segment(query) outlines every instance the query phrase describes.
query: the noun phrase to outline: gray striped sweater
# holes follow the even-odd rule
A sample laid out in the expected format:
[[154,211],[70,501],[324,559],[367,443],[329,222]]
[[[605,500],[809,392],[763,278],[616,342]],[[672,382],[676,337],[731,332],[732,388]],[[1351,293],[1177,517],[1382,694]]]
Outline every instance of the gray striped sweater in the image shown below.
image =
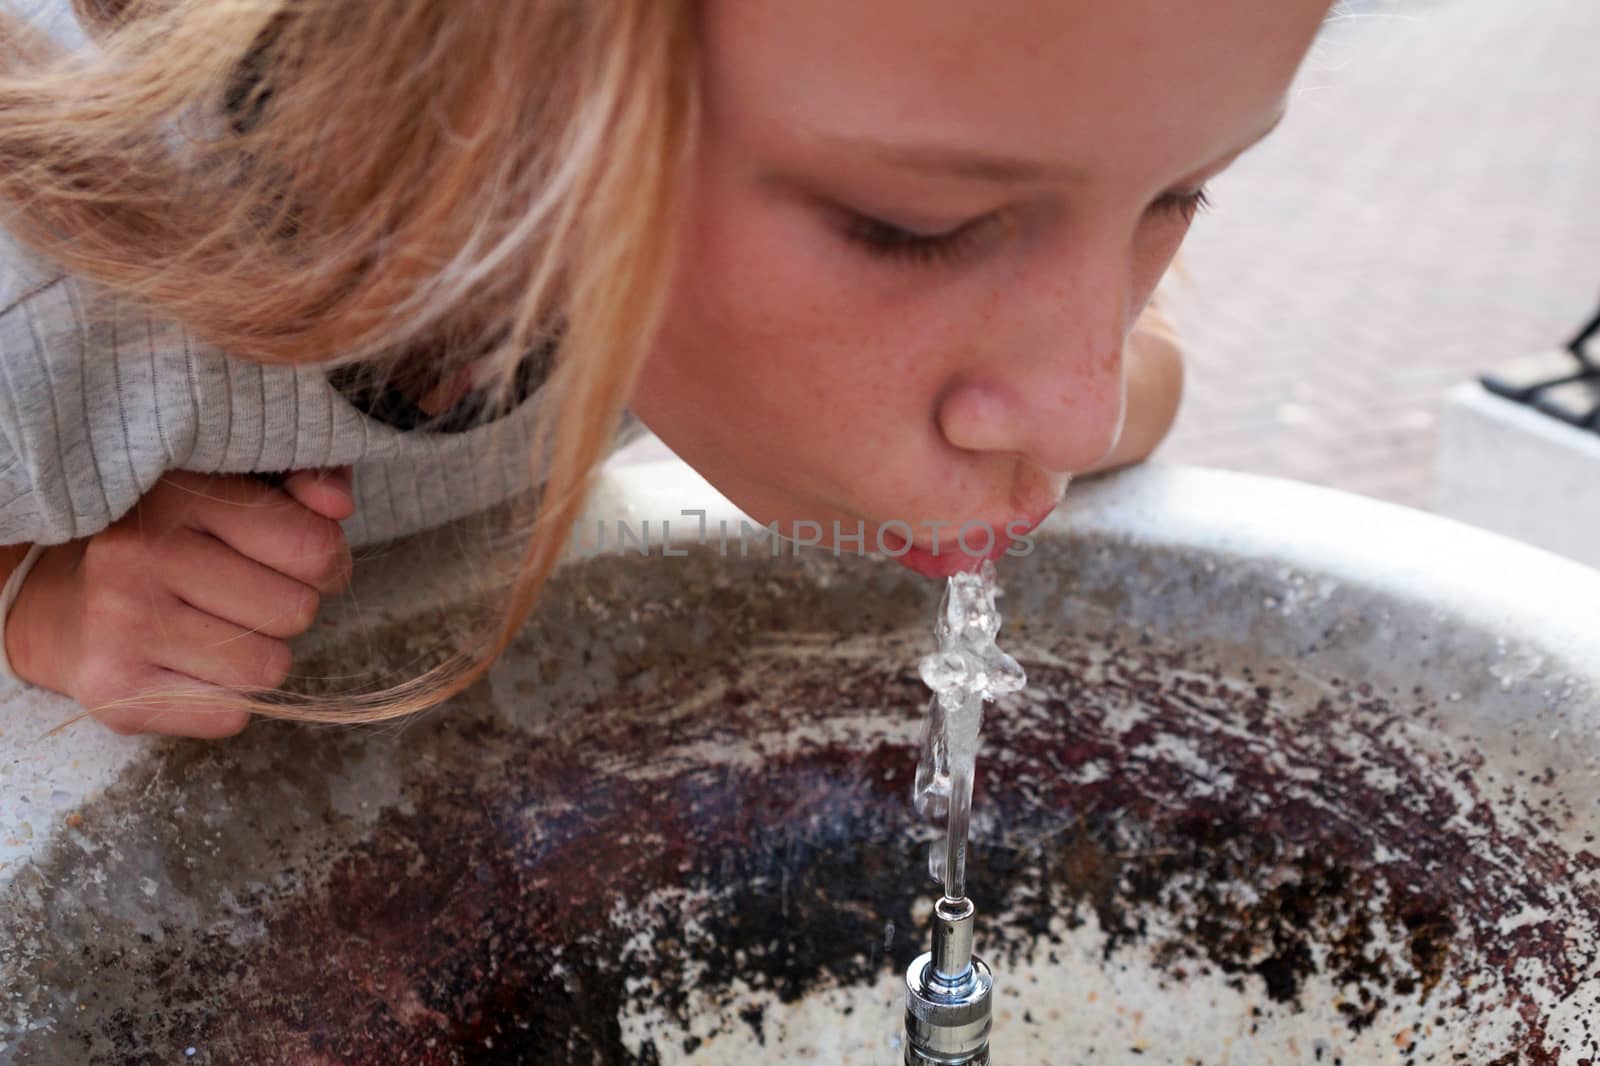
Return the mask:
[[[199,342],[181,326],[138,313],[109,293],[58,272],[0,235],[0,543],[55,544],[92,535],[121,518],[167,472],[262,473],[353,464],[356,513],[344,526],[352,546],[398,538],[477,512],[531,488],[536,481],[530,463],[534,417],[544,394],[538,389],[506,416],[460,433],[402,431],[361,412],[317,367],[266,366],[236,359]],[[624,438],[639,431],[631,419]]]

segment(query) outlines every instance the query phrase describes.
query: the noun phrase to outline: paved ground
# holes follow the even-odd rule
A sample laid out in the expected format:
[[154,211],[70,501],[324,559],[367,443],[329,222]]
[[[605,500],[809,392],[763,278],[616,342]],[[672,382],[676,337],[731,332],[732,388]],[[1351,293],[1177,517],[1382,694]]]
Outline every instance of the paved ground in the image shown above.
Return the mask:
[[1177,428],[1160,457],[1310,480],[1420,506],[1429,501],[1436,411],[1444,389],[1498,362],[1564,341],[1600,299],[1600,4],[1593,0],[1403,0],[1354,6],[1352,16],[1334,25],[1303,77],[1288,119],[1275,136],[1213,185],[1214,213],[1198,223],[1185,252],[1189,281],[1178,285],[1176,304],[1191,359],[1190,390]]

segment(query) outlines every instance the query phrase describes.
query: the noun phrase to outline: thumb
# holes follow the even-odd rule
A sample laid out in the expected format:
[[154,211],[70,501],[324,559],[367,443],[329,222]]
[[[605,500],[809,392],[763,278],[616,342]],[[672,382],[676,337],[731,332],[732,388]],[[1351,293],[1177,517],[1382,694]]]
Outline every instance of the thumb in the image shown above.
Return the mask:
[[289,496],[308,509],[332,521],[343,521],[355,513],[352,482],[353,472],[349,465],[330,469],[293,471],[283,480],[280,487]]

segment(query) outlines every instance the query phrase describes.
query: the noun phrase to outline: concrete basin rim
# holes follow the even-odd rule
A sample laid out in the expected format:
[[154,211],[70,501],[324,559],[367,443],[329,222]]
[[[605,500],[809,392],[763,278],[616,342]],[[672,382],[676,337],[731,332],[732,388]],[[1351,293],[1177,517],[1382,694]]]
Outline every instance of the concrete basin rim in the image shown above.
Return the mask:
[[[1561,658],[1600,684],[1600,571],[1541,549],[1438,515],[1350,493],[1290,480],[1200,467],[1152,464],[1077,484],[1033,536],[1082,543],[1120,544],[1214,558],[1217,562],[1264,573],[1287,572],[1330,578],[1402,609],[1444,616]],[[679,460],[666,460],[618,470],[613,490],[628,500],[633,515],[675,517],[685,507],[704,508],[709,526],[725,520],[734,529],[742,513]],[[669,543],[686,546],[697,542],[698,524],[673,525]]]

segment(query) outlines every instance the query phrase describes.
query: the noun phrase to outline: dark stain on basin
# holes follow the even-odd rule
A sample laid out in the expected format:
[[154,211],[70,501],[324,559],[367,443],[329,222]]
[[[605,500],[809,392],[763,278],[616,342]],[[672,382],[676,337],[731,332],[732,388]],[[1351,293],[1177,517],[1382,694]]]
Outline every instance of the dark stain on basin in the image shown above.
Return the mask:
[[[662,560],[611,560],[565,573],[507,666],[458,705],[398,731],[256,726],[232,746],[176,745],[88,809],[47,861],[15,881],[4,904],[5,970],[19,1019],[7,1053],[18,1063],[468,1064],[652,1063],[738,1030],[780,1041],[750,989],[779,1004],[880,979],[922,949],[923,841],[908,804],[924,691],[910,666],[926,646],[934,591],[849,561],[824,567],[693,558],[669,581]],[[989,711],[980,771],[973,887],[983,911],[982,948],[998,969],[1049,955],[1073,929],[1099,928],[1106,965],[1142,949],[1173,983],[1216,973],[1267,1011],[1294,1011],[1332,982],[1350,1035],[1398,1007],[1445,1026],[1493,1009],[1515,1020],[1494,1063],[1591,1063],[1599,1037],[1582,1017],[1579,1031],[1551,1031],[1552,1006],[1591,987],[1600,903],[1594,850],[1560,846],[1576,819],[1549,775],[1506,780],[1475,751],[1442,739],[1438,701],[1358,679],[1308,679],[1295,669],[1078,620],[1018,611],[1001,636],[1029,671],[1029,690]],[[325,650],[319,673],[347,673],[353,656],[386,660],[450,622],[424,614],[371,643]],[[1486,1057],[1422,1058],[1398,1044],[1399,1061],[1491,1061]]]

